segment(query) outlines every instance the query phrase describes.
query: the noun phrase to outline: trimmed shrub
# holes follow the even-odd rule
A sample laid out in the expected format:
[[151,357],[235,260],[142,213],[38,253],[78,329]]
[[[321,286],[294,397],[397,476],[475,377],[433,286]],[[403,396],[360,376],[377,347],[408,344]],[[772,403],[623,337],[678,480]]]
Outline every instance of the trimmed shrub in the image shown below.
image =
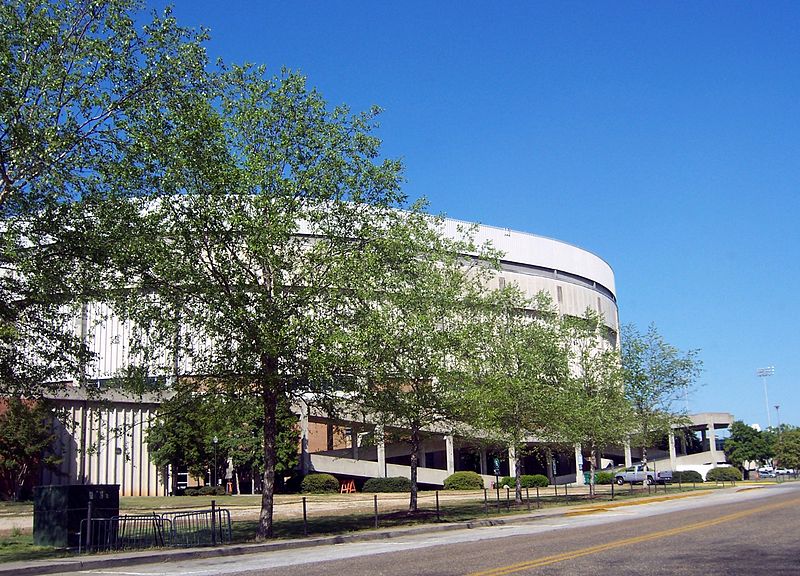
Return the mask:
[[480,490],[484,488],[483,478],[478,473],[470,471],[459,471],[447,477],[444,482],[444,489],[449,490]]
[[369,492],[373,493],[382,492],[410,492],[411,488],[411,483],[410,479],[403,477],[389,477],[387,478],[371,478],[366,481],[363,487],[363,492]]
[[693,470],[689,470],[685,471],[673,471],[673,483],[702,483],[703,479],[702,475],[698,472]]
[[499,487],[503,487],[514,488],[515,484],[515,478],[510,476],[506,476],[499,479]]
[[721,467],[719,468],[714,468],[708,471],[706,475],[706,480],[710,482],[713,481],[719,481],[723,482],[728,481],[733,482],[742,480],[742,475],[740,469],[733,467]]
[[301,489],[303,493],[332,493],[339,492],[340,488],[339,481],[333,475],[322,473],[310,474],[304,477],[301,484]]
[[613,483],[614,479],[614,474],[611,472],[599,471],[601,472],[595,472],[595,485],[609,485]]
[[188,496],[195,496],[199,495],[199,488],[188,488],[187,486],[187,488],[183,490],[183,495]]
[[[547,487],[549,483],[547,477],[540,474],[534,475],[521,475],[520,478],[521,488]],[[515,489],[515,478],[511,476],[507,476],[500,479],[500,487],[507,486],[511,489]]]
[[[226,494],[224,486],[218,486],[206,485],[195,489],[187,489],[185,494],[196,496],[225,495]],[[193,490],[192,494],[188,491]]]

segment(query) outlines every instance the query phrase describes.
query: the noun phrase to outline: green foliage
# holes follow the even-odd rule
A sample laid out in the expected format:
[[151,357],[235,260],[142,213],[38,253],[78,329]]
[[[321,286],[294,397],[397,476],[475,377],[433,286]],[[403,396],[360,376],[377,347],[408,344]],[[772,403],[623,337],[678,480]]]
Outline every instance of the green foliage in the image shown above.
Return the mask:
[[[547,477],[541,474],[531,475],[523,475],[520,476],[521,489],[527,488],[544,487],[548,486],[549,482]],[[514,489],[516,485],[515,477],[507,476],[500,479],[500,486],[507,486],[510,488]]]
[[183,495],[188,496],[207,496],[212,495],[217,496],[221,496],[226,494],[225,488],[222,486],[215,486],[208,485],[195,488],[187,488],[183,491]]
[[[472,371],[473,377],[467,382],[471,385],[463,396],[465,412],[473,423],[486,430],[493,437],[519,448],[526,437],[535,434],[546,436],[554,434],[555,422],[561,414],[563,405],[559,391],[567,379],[567,354],[559,337],[556,311],[548,295],[540,292],[534,300],[528,300],[514,284],[488,295],[475,340],[471,345]],[[526,310],[536,310],[533,318]],[[530,410],[530,406],[538,406],[538,410]]]
[[6,401],[6,410],[0,416],[0,480],[0,484],[9,488],[11,492],[3,495],[17,501],[28,486],[27,482],[38,473],[42,465],[55,470],[61,460],[48,454],[57,435],[53,432],[53,420],[56,413],[46,401],[29,402],[14,396]]
[[742,481],[742,474],[740,470],[734,467],[717,467],[719,468],[714,468],[708,471],[706,475],[706,481],[711,482],[738,481]]
[[305,476],[302,481],[301,490],[304,493],[332,493],[339,492],[340,488],[339,481],[333,475],[322,473],[318,473]]
[[[479,301],[492,266],[489,253],[474,243],[471,230],[465,230],[454,240],[444,236],[442,220],[422,213],[422,205],[416,205],[410,211],[396,214],[388,221],[380,239],[365,245],[354,264],[356,277],[368,279],[362,283],[350,283],[350,289],[357,302],[353,322],[339,330],[341,349],[349,355],[358,386],[355,396],[361,409],[374,415],[379,422],[406,429],[411,456],[411,490],[408,510],[417,510],[417,455],[423,429],[439,426],[452,426],[464,399],[459,386],[468,373],[468,359],[474,336],[474,314],[465,311],[474,309]],[[477,259],[464,259],[462,254],[477,254]]]
[[444,490],[479,490],[484,488],[483,478],[478,473],[470,471],[458,471],[447,477],[444,482]]
[[684,398],[692,388],[702,369],[702,363],[697,350],[681,351],[665,341],[652,323],[644,334],[640,333],[634,325],[624,325],[621,334],[621,353],[625,393],[632,407],[635,426],[632,431],[636,442],[643,450],[643,460],[646,460],[646,449],[671,431],[673,425],[682,423],[686,417],[676,407],[676,401]]
[[371,478],[366,481],[363,487],[363,492],[410,492],[411,488],[411,483],[410,479],[403,477],[390,477],[386,478]]
[[[463,391],[458,395],[463,404],[463,418],[494,440],[513,447],[518,455],[522,455],[526,438],[534,436],[544,439],[556,439],[569,407],[565,392],[569,375],[569,360],[568,351],[561,337],[557,311],[548,295],[542,292],[533,299],[528,299],[516,285],[510,284],[502,289],[486,294],[480,308],[481,314],[473,313],[478,322],[473,338],[466,349],[470,351],[471,371],[463,381]],[[522,495],[519,491],[515,496],[519,501]]]
[[754,462],[762,466],[774,456],[772,436],[768,434],[754,429],[741,421],[735,421],[730,428],[730,435],[724,442],[724,451],[730,463],[741,468],[745,462]]
[[358,307],[351,288],[378,282],[379,278],[361,278],[357,273],[366,246],[380,241],[387,221],[404,200],[399,190],[400,162],[380,159],[379,140],[371,134],[377,110],[352,115],[346,107],[330,108],[317,91],[308,88],[304,76],[286,71],[272,78],[262,68],[231,66],[222,69],[208,97],[215,103],[193,109],[193,120],[183,128],[199,127],[191,148],[157,156],[169,176],[153,193],[146,210],[129,221],[131,230],[116,256],[139,266],[130,277],[132,291],[115,301],[115,311],[139,327],[130,347],[148,362],[147,373],[172,373],[177,366],[191,365],[193,374],[202,374],[207,395],[224,390],[239,397],[250,396],[260,406],[264,452],[263,505],[257,537],[272,536],[272,504],[279,464],[277,414],[283,402],[312,397],[319,405],[347,387],[342,373],[352,373],[344,361],[341,333]]
[[562,320],[562,334],[570,359],[570,376],[563,392],[565,408],[561,410],[557,428],[562,439],[577,442],[589,450],[590,454],[588,460],[592,463],[597,461],[598,452],[605,446],[622,444],[635,426],[632,408],[624,392],[622,367],[614,339],[601,314],[587,309],[582,317],[564,316]]
[[673,471],[673,483],[701,483],[704,481],[702,476],[699,472],[692,470],[685,471]]
[[[240,397],[215,387],[215,393],[204,393],[197,389],[198,379],[192,379],[190,383],[179,383],[174,390],[175,394],[160,405],[157,418],[150,426],[147,433],[150,458],[158,466],[186,467],[193,476],[203,476],[214,464],[214,436],[218,438],[216,461],[218,469],[213,477],[222,478],[229,458],[235,468],[263,470],[263,415],[256,399],[250,396]],[[281,474],[289,473],[298,463],[297,448],[299,437],[295,417],[283,401],[277,412],[277,472]]]
[[167,157],[179,157],[179,149],[198,148],[181,127],[191,124],[202,142],[202,127],[185,117],[205,92],[207,80],[204,36],[179,27],[169,13],[151,19],[143,28],[138,0],[107,0],[99,2],[76,0],[4,0],[0,5],[0,209],[3,233],[0,245],[0,266],[6,273],[0,275],[0,360],[3,370],[0,395],[38,397],[68,374],[82,374],[90,358],[73,325],[81,305],[110,287],[117,288],[124,273],[110,263],[110,252],[118,239],[127,234],[129,205],[120,199],[160,185],[158,181],[165,171],[153,158],[153,149]]
[[800,428],[788,428],[782,430],[780,433],[775,444],[775,457],[780,466],[797,470],[800,469]]
[[601,471],[603,472],[595,472],[595,484],[600,485],[608,485],[613,483],[614,479],[614,474],[610,472]]

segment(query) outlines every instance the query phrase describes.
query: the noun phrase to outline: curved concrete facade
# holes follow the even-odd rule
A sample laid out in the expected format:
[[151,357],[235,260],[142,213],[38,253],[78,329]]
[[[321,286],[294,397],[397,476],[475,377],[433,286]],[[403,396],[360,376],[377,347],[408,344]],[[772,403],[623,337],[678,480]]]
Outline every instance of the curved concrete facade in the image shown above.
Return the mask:
[[[109,396],[104,404],[90,400],[77,392],[57,399],[69,411],[71,424],[60,427],[59,453],[63,456],[61,475],[46,475],[46,482],[79,482],[121,483],[123,495],[159,495],[165,493],[170,480],[150,462],[146,439],[146,431],[158,408],[154,401],[143,403]],[[615,346],[618,332],[618,318],[613,270],[605,261],[590,252],[564,242],[531,234],[478,224],[474,239],[480,244],[489,241],[502,252],[501,269],[490,282],[490,288],[514,282],[531,298],[541,291],[548,292],[562,315],[580,316],[588,309],[602,313],[610,330],[609,338]],[[100,381],[113,377],[130,362],[128,337],[132,326],[119,320],[103,302],[84,305],[75,322],[75,329],[95,356],[86,373],[88,385],[100,385]],[[303,464],[319,470],[358,476],[387,474],[390,469],[394,475],[405,475],[399,464],[392,464],[391,458],[403,459],[405,453],[375,451],[374,455],[362,454],[358,460],[358,432],[366,423],[348,422],[353,439],[328,447],[308,446],[309,437],[313,438],[315,430],[310,430],[307,412],[303,426],[304,442]],[[436,484],[455,469],[453,437],[438,440],[425,448],[435,461],[447,462],[443,468],[422,466],[421,473],[426,482]],[[444,233],[457,238],[460,227],[476,225],[447,218],[442,225]],[[321,427],[319,436],[327,438],[334,422],[310,422],[311,428]],[[345,470],[341,449],[349,453],[355,462]],[[486,473],[486,450],[481,454],[481,470]],[[191,373],[191,369],[183,365],[181,373]]]
[[[499,282],[516,283],[530,298],[541,291],[548,292],[562,314],[581,317],[588,307],[604,316],[606,324],[616,335],[618,331],[618,315],[614,274],[609,264],[595,254],[570,244],[556,240],[527,233],[479,224],[474,235],[477,244],[488,241],[504,254],[501,260],[501,272],[495,280],[495,287]],[[459,235],[459,227],[475,225],[470,223],[447,218],[444,224],[445,233],[454,237]]]

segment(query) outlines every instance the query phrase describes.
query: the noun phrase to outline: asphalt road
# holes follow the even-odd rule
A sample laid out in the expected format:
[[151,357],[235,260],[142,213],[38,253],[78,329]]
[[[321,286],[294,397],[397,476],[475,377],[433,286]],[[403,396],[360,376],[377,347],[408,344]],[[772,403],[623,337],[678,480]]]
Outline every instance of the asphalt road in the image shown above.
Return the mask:
[[370,576],[459,575],[484,576],[519,575],[673,575],[800,575],[800,483],[706,495],[665,502],[615,508],[584,515],[546,518],[523,524],[413,536],[377,542],[367,542],[244,556],[83,572],[97,575],[140,576],[163,574],[209,575],[214,574],[311,576],[326,575]]

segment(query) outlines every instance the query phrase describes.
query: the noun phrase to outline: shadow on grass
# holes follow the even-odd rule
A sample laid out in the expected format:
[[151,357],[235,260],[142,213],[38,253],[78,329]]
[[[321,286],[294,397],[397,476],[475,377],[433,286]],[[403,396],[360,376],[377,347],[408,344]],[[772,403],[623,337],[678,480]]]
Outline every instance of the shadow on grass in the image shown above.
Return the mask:
[[66,551],[51,547],[37,546],[33,544],[33,538],[31,533],[21,533],[4,536],[0,539],[0,563],[12,562],[64,557],[70,555]]
[[[537,498],[535,492],[529,492],[529,498],[520,504],[514,503],[513,492],[501,491],[499,501],[496,492],[488,492],[486,501],[480,493],[473,500],[449,501],[444,497],[438,512],[432,502],[433,494],[427,494],[416,513],[394,510],[379,513],[377,525],[379,529],[406,527],[424,524],[460,523],[488,519],[499,519],[538,510],[571,505],[610,502],[611,496],[610,491],[602,491],[592,498],[584,494],[564,494],[563,489],[556,495],[552,489],[543,489]],[[375,514],[369,511],[328,513],[315,514],[312,506],[308,512],[308,520],[305,526],[302,517],[276,520],[274,526],[275,538],[280,539],[340,535],[375,529]],[[22,561],[70,556],[68,551],[47,547],[34,546],[31,533],[22,532],[0,537],[0,562]],[[254,542],[258,524],[257,520],[235,520],[232,524],[232,543]],[[615,490],[614,500],[631,500],[664,495],[663,487],[648,491],[646,487],[637,487],[632,491],[627,487],[621,490]],[[715,485],[697,485],[697,490],[714,489]],[[191,499],[191,503],[204,507],[205,501]],[[680,490],[674,486],[669,488],[668,493],[677,494]],[[682,492],[692,492],[692,486],[683,485]],[[224,508],[227,503],[220,497],[218,505]],[[140,502],[136,502],[137,508],[143,507]]]

